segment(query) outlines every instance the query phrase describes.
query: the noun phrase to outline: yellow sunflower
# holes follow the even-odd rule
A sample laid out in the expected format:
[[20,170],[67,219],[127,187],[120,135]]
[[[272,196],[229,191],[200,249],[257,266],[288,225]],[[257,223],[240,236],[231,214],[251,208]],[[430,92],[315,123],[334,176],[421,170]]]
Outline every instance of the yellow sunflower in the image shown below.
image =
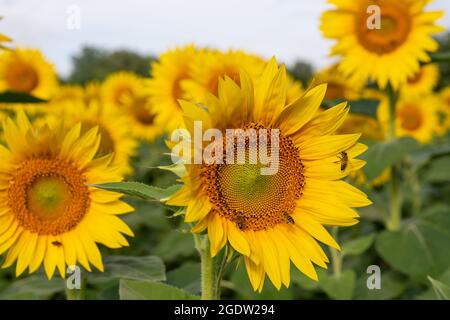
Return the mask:
[[119,72],[109,76],[103,84],[101,89],[102,93],[102,101],[108,105],[115,106],[121,112],[127,113],[130,128],[133,136],[150,141],[160,135],[164,128],[163,118],[161,116],[151,103],[148,96],[145,81],[144,79],[130,72]]
[[339,70],[352,79],[363,82],[370,79],[378,83],[381,88],[385,87],[389,81],[395,89],[419,72],[419,63],[431,61],[427,52],[435,52],[438,48],[438,44],[430,35],[443,31],[441,27],[435,25],[435,21],[442,16],[443,11],[427,12],[423,9],[431,0],[329,0],[328,3],[335,5],[335,9],[324,12],[321,19],[321,29],[325,37],[338,40],[330,54],[342,56],[342,60],[338,66]]
[[360,82],[360,83],[351,82],[350,79],[340,72],[337,65],[332,66],[321,70],[315,74],[311,85],[316,85],[324,83],[328,84],[327,85],[327,91],[325,96],[325,100],[334,100],[341,99],[352,100],[356,100],[359,98],[360,90],[362,90],[364,83]]
[[[414,138],[420,142],[425,143],[431,140],[438,124],[437,109],[440,101],[433,95],[426,95],[419,98],[415,97],[403,97],[397,102],[396,111],[396,119],[395,119],[397,134],[399,137],[404,136],[409,136]],[[387,99],[383,99],[377,110],[377,116],[386,133],[388,131],[389,115],[389,107]]]
[[191,69],[190,78],[193,80],[187,80],[182,83],[183,89],[187,92],[189,99],[195,102],[204,103],[206,100],[206,96],[210,93],[218,95],[218,85],[220,77],[228,76],[239,84],[240,79],[239,75],[241,71],[247,72],[252,79],[258,79],[262,72],[265,64],[264,60],[255,55],[248,54],[242,51],[235,51],[231,50],[227,52],[223,52],[216,50],[203,50],[197,54]]
[[[182,179],[184,186],[167,201],[169,205],[187,207],[184,221],[196,223],[193,232],[207,231],[210,243],[210,252],[213,257],[227,244],[243,256],[250,281],[255,290],[262,290],[266,273],[276,288],[290,284],[290,260],[301,271],[311,278],[318,280],[313,263],[326,269],[328,260],[317,240],[339,250],[339,246],[326,230],[323,225],[349,226],[357,223],[358,213],[352,208],[371,204],[364,193],[340,179],[348,175],[350,166],[355,170],[361,168],[365,162],[354,158],[366,150],[366,146],[357,143],[360,134],[334,135],[335,130],[342,124],[348,112],[345,102],[322,113],[317,112],[326,91],[326,85],[320,85],[311,89],[291,104],[286,105],[287,85],[285,66],[279,67],[273,58],[265,68],[261,78],[255,81],[245,72],[240,72],[238,84],[229,77],[221,78],[218,83],[218,97],[209,93],[204,107],[186,101],[180,102],[184,112],[185,125],[192,135],[195,121],[202,121],[203,129],[216,128],[223,132],[227,129],[255,129],[264,138],[277,140],[279,145],[278,171],[271,175],[263,175],[260,169],[267,168],[262,162],[238,164],[217,161],[211,164],[186,164],[186,174]],[[245,152],[258,151],[260,144],[246,143]],[[342,152],[346,152],[348,167],[342,165]],[[220,146],[225,141],[215,140],[215,146]],[[192,155],[205,151],[194,148]],[[278,128],[280,134],[272,139]]]
[[65,119],[65,124],[71,127],[79,123],[81,124],[81,132],[84,133],[97,126],[101,139],[96,157],[100,157],[108,154],[112,154],[111,166],[117,167],[117,171],[121,176],[130,175],[133,171],[130,161],[132,156],[136,154],[137,142],[130,133],[128,117],[114,108],[94,102],[92,102],[88,105],[79,101],[73,100],[61,105],[61,112],[55,114],[55,117],[60,117]]
[[192,44],[184,47],[168,51],[160,55],[159,61],[152,62],[151,73],[152,78],[149,82],[149,92],[152,105],[165,119],[166,125],[166,131],[170,132],[182,125],[182,111],[178,103],[178,99],[188,99],[187,93],[182,89],[182,82],[190,78],[190,70],[192,62],[195,58],[198,51]]
[[417,95],[428,94],[432,92],[434,88],[437,84],[439,80],[439,71],[438,67],[434,64],[428,64],[421,67],[417,73],[411,77],[409,77],[405,83],[401,87],[401,94],[408,95]]
[[112,156],[93,159],[101,142],[96,127],[80,136],[81,125],[76,125],[67,132],[62,127],[54,128],[44,127],[38,131],[33,130],[25,114],[20,113],[16,124],[8,118],[4,123],[6,146],[0,146],[1,163],[0,169],[0,254],[8,252],[2,268],[7,268],[16,262],[16,276],[20,275],[28,268],[30,273],[36,271],[42,263],[49,279],[57,267],[61,276],[65,276],[66,266],[80,264],[90,272],[91,264],[101,271],[103,270],[102,257],[96,244],[102,244],[110,248],[118,248],[129,245],[123,234],[133,237],[133,233],[129,228],[117,215],[130,212],[134,209],[120,200],[121,194],[100,190],[91,185],[120,180],[119,176],[110,165]]
[[445,134],[450,128],[450,86],[445,87],[447,88],[442,89],[440,93],[439,92],[440,103],[438,109],[438,114],[439,124],[437,128],[436,133],[440,135]]
[[82,101],[84,98],[84,91],[82,87],[78,85],[61,85],[58,89],[53,98],[52,99],[52,103],[57,102],[55,103],[70,101]]
[[286,105],[287,105],[301,97],[304,93],[304,89],[302,83],[296,80],[290,75],[288,73],[287,78],[287,85],[288,87],[286,97]]
[[19,48],[14,50],[5,50],[0,53],[0,91],[8,91],[27,93],[42,99],[50,99],[57,89],[58,84],[54,68],[49,62],[47,62],[41,52],[37,50]]

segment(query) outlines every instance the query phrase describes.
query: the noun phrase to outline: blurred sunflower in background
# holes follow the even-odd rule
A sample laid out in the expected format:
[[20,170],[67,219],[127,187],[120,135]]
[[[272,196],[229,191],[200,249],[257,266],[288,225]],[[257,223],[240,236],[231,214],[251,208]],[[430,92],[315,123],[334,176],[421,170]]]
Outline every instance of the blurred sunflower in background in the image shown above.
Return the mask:
[[[401,97],[397,104],[395,124],[398,136],[409,136],[414,138],[420,142],[425,143],[429,142],[432,138],[438,125],[438,111],[439,101],[436,96],[429,94],[418,98],[414,96]],[[380,104],[377,110],[377,116],[386,133],[388,131],[389,115],[389,108],[387,99],[384,99]]]
[[154,106],[165,120],[166,131],[169,132],[183,125],[182,111],[178,103],[178,99],[189,99],[188,94],[182,87],[182,83],[186,80],[191,79],[190,75],[192,63],[198,53],[198,49],[192,45],[187,46],[168,51],[160,55],[159,60],[152,63],[151,68],[151,78],[148,85],[152,106]]
[[255,55],[249,54],[242,51],[236,51],[230,50],[226,52],[222,52],[217,50],[201,50],[197,55],[191,67],[190,80],[183,82],[184,88],[189,94],[189,100],[199,103],[205,103],[208,94],[218,95],[218,84],[220,78],[226,76],[232,79],[239,84],[240,78],[240,72],[243,70],[249,74],[252,79],[258,79],[264,69],[265,61],[261,58]]
[[357,100],[360,96],[360,92],[364,86],[364,82],[359,82],[357,83],[353,82],[338,69],[338,65],[333,65],[329,67],[318,71],[314,76],[312,83],[314,86],[325,83],[327,84],[327,91],[325,95],[325,100],[336,100],[340,99],[353,100]]
[[439,71],[438,67],[434,64],[428,64],[422,66],[417,73],[413,76],[408,78],[406,82],[401,86],[401,94],[408,95],[419,95],[431,93],[437,84],[439,80]]
[[42,99],[48,99],[53,96],[57,89],[58,83],[55,71],[53,65],[46,60],[40,51],[31,49],[18,48],[12,51],[10,50],[3,50],[0,54],[0,91],[8,91],[26,93]]
[[[193,134],[194,121],[202,121],[204,130],[209,128],[228,129],[267,129],[267,139],[271,140],[272,130],[279,129],[279,169],[274,175],[262,175],[260,169],[265,167],[262,163],[186,165],[187,172],[182,179],[184,186],[168,200],[166,204],[186,207],[185,222],[196,222],[193,232],[199,233],[207,230],[210,243],[210,254],[215,257],[226,244],[243,256],[249,278],[254,290],[262,291],[266,273],[276,288],[290,285],[290,262],[311,279],[318,279],[313,263],[326,269],[328,259],[317,240],[339,250],[339,246],[323,225],[348,226],[358,223],[358,215],[353,208],[371,204],[364,193],[340,179],[348,175],[350,171],[360,169],[366,162],[354,158],[368,149],[365,145],[356,143],[361,134],[335,135],[335,131],[343,122],[348,112],[347,104],[343,103],[324,112],[317,113],[326,92],[326,84],[313,87],[302,96],[287,106],[286,101],[288,85],[284,66],[278,67],[274,58],[266,66],[260,78],[255,80],[245,72],[241,72],[237,82],[227,76],[218,80],[218,97],[208,93],[205,108],[191,102],[181,101],[186,127]],[[348,166],[342,166],[343,151],[348,161]],[[246,144],[247,153],[258,146]],[[193,149],[192,155],[201,151]]]
[[101,98],[104,103],[115,107],[121,112],[125,113],[128,116],[129,126],[134,137],[148,141],[152,141],[163,132],[163,119],[153,106],[148,96],[146,83],[144,79],[130,72],[123,71],[112,74],[102,83],[101,90]]
[[407,0],[403,1],[393,0],[328,0],[335,8],[323,13],[321,19],[321,30],[325,37],[338,40],[332,49],[331,55],[341,56],[342,60],[338,67],[341,72],[352,79],[364,82],[368,79],[374,80],[382,89],[389,83],[396,89],[419,72],[421,62],[429,62],[430,59],[427,52],[435,52],[438,48],[438,43],[430,36],[445,29],[436,25],[436,21],[443,15],[443,11],[425,11],[425,6],[431,1],[427,0]]
[[0,253],[8,252],[2,268],[9,267],[16,262],[16,276],[20,275],[28,268],[30,273],[35,272],[42,263],[49,279],[53,277],[56,267],[63,278],[67,267],[80,263],[86,270],[91,271],[91,264],[101,271],[103,270],[102,257],[96,244],[102,244],[110,248],[120,248],[129,244],[123,235],[133,236],[133,233],[117,215],[130,212],[134,209],[120,200],[121,194],[94,188],[94,184],[122,180],[111,165],[111,155],[95,159],[100,143],[97,127],[81,135],[81,125],[77,125],[68,131],[60,126],[53,128],[44,125],[39,131],[33,129],[28,119],[23,112],[19,112],[16,123],[9,119],[4,122],[4,131],[6,146],[0,145],[0,153],[2,160],[0,167]]
[[439,94],[439,99],[440,101],[438,109],[438,113],[439,125],[437,129],[437,134],[441,135],[447,133],[450,129],[450,86],[448,86],[441,90]]
[[87,105],[82,102],[70,101],[69,99],[66,103],[60,114],[56,113],[53,117],[61,117],[65,120],[65,124],[69,129],[79,123],[81,124],[81,134],[87,132],[91,129],[97,127],[101,138],[96,157],[101,157],[110,154],[112,158],[111,164],[122,177],[132,174],[133,170],[130,161],[132,156],[136,154],[138,142],[130,133],[130,128],[128,124],[128,117],[114,108],[94,101]]

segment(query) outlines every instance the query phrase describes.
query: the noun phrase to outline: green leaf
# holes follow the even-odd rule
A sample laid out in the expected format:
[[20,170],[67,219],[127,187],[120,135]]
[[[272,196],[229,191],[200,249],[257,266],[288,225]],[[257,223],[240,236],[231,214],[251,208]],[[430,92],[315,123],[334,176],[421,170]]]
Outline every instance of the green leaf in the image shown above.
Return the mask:
[[441,205],[432,208],[425,212],[420,216],[404,223],[399,231],[385,231],[379,234],[376,241],[376,249],[380,256],[395,269],[408,275],[414,278],[425,280],[426,275],[435,276],[443,272],[450,264],[450,256],[448,246],[450,242],[450,207]]
[[324,272],[319,272],[319,282],[320,286],[329,297],[333,299],[342,300],[347,300],[352,298],[355,285],[356,275],[353,270],[345,270],[338,276]]
[[37,275],[21,279],[17,279],[10,285],[0,292],[0,299],[11,299],[9,300],[23,299],[27,300],[32,299],[49,299],[55,294],[59,292],[63,292],[65,288],[64,280],[56,278],[50,281],[43,275]]
[[363,300],[385,300],[392,299],[397,297],[404,291],[405,287],[405,282],[400,279],[393,272],[387,271],[383,271],[381,274],[381,289],[369,289],[367,286],[367,280],[370,275],[363,276],[357,280],[355,288],[355,294],[353,298]]
[[[432,282],[428,278],[428,283],[430,287],[429,290],[426,291],[415,297],[416,299],[421,300],[436,300],[438,297]],[[444,293],[447,292],[444,287],[450,287],[450,266],[445,272],[436,277],[432,278],[433,280],[437,281],[442,284],[443,284],[444,288]]]
[[429,63],[449,62],[450,62],[450,52],[437,52],[435,53],[429,53],[429,55],[431,59]]
[[446,182],[450,181],[450,156],[443,156],[445,157],[440,157],[432,161],[429,165],[426,171],[425,175],[425,179],[430,182]]
[[446,285],[443,283],[429,276],[427,277],[431,284],[436,296],[438,300],[450,300],[450,286]]
[[160,257],[165,261],[171,261],[190,256],[196,253],[193,239],[191,234],[185,233],[178,231],[174,231],[167,234],[161,242],[157,245],[152,253]]
[[361,254],[370,248],[375,238],[375,234],[373,232],[372,234],[348,241],[343,244],[341,254],[344,255],[357,255]]
[[[348,104],[350,107],[350,112],[365,115],[376,119],[376,112],[379,104],[379,100],[362,99],[360,100],[348,101]],[[329,108],[346,101],[345,99],[340,99],[336,100],[328,100],[324,101],[322,105],[326,108]]]
[[180,185],[174,185],[169,187],[165,189],[157,187],[147,185],[143,183],[137,182],[119,182],[113,183],[97,184],[92,186],[110,191],[122,193],[127,195],[133,197],[145,200],[154,200],[161,201],[176,192],[180,187]]
[[201,273],[200,268],[200,263],[187,262],[180,267],[167,272],[167,282],[170,284],[196,294],[200,292],[201,287],[200,282],[200,277]]
[[125,279],[155,281],[162,281],[166,280],[165,269],[164,263],[159,257],[153,256],[138,257],[124,256],[108,256],[105,260],[105,272],[99,276]]
[[5,92],[0,93],[0,103],[44,103],[47,101],[33,96],[26,93],[16,92],[7,91]]
[[419,149],[419,144],[414,139],[405,137],[391,141],[376,143],[370,146],[366,152],[359,157],[367,162],[364,168],[364,172],[368,180],[371,180],[379,176],[383,170],[391,166],[413,151]]
[[175,287],[165,284],[157,282],[140,281],[130,280],[120,280],[119,293],[121,300],[196,300],[201,298],[191,294],[185,291]]

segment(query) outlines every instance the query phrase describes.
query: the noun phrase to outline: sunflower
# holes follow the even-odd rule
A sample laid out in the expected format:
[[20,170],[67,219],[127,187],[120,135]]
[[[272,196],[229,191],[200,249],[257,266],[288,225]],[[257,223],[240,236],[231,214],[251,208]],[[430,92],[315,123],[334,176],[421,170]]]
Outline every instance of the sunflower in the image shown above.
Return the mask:
[[375,119],[369,116],[361,114],[352,113],[346,118],[342,125],[337,131],[337,133],[342,134],[347,134],[353,132],[361,132],[361,138],[371,140],[377,141],[381,141],[385,138],[381,127],[379,122]]
[[184,47],[168,51],[160,55],[159,61],[153,62],[151,68],[152,79],[149,82],[149,91],[152,104],[166,120],[166,130],[170,132],[182,125],[182,111],[178,103],[178,99],[188,99],[187,93],[182,89],[182,82],[190,78],[190,70],[192,62],[195,58],[198,51],[192,44]]
[[304,89],[302,83],[296,80],[290,75],[288,73],[287,78],[287,85],[288,87],[286,97],[286,105],[287,105],[301,97],[304,93]]
[[438,114],[439,124],[436,130],[436,133],[440,135],[445,134],[450,128],[450,86],[445,87],[447,88],[442,89],[440,93],[439,92],[440,103],[438,109]]
[[58,89],[58,90],[52,99],[52,102],[55,103],[70,101],[82,101],[84,98],[84,91],[82,87],[78,85],[61,85]]
[[439,71],[438,67],[434,64],[427,64],[422,66],[416,74],[408,78],[406,82],[401,88],[401,93],[407,95],[419,95],[428,94],[432,92],[434,88],[437,84],[439,80]]
[[148,96],[144,79],[130,72],[119,72],[109,76],[102,85],[101,92],[102,101],[108,105],[115,106],[120,112],[124,112],[128,116],[129,126],[134,137],[151,141],[163,132],[163,119],[151,103]]
[[65,124],[71,127],[79,123],[81,124],[81,132],[83,133],[97,126],[101,139],[96,157],[100,157],[108,154],[112,154],[111,166],[117,167],[117,172],[123,176],[131,174],[133,170],[130,164],[131,157],[135,155],[138,142],[130,134],[130,129],[128,123],[128,117],[114,108],[99,103],[94,101],[88,105],[79,101],[73,100],[61,105],[61,112],[55,114],[55,116],[65,119]]
[[[328,258],[316,240],[335,248],[340,248],[323,225],[348,226],[357,223],[358,214],[351,207],[367,206],[371,203],[362,192],[340,179],[348,175],[351,166],[354,170],[361,168],[365,162],[354,158],[366,150],[366,146],[357,143],[360,134],[334,135],[335,130],[342,124],[348,112],[345,102],[322,113],[317,112],[326,91],[326,85],[320,85],[309,90],[291,104],[286,105],[287,84],[285,66],[278,67],[273,58],[266,66],[260,79],[255,81],[245,72],[240,72],[238,84],[229,77],[218,79],[218,97],[209,93],[205,107],[190,102],[182,101],[186,129],[193,133],[194,121],[202,121],[203,129],[216,128],[223,132],[227,129],[253,129],[268,140],[275,139],[279,144],[278,172],[271,175],[262,175],[261,169],[267,167],[259,161],[255,163],[234,164],[218,161],[211,164],[186,164],[186,174],[182,177],[183,187],[166,202],[170,205],[186,207],[185,222],[196,223],[192,231],[197,233],[206,230],[210,241],[210,252],[213,257],[227,244],[243,256],[250,282],[255,290],[262,290],[266,273],[277,289],[283,285],[290,286],[290,260],[301,271],[311,278],[317,280],[317,274],[312,263],[325,268]],[[246,153],[259,149],[259,145],[245,141]],[[342,167],[342,152],[346,152],[349,166]],[[193,155],[203,151],[193,148]],[[216,140],[217,146],[225,141]]]
[[95,127],[80,136],[81,125],[77,125],[68,131],[61,128],[44,127],[39,131],[33,130],[25,114],[19,113],[17,123],[8,118],[4,123],[6,146],[0,146],[0,150],[2,161],[0,167],[0,254],[7,252],[6,258],[2,267],[7,268],[16,262],[16,275],[20,276],[27,268],[31,274],[43,264],[48,278],[52,277],[57,266],[61,276],[65,276],[66,267],[79,263],[91,272],[91,264],[103,272],[103,265],[98,243],[111,248],[118,248],[129,245],[123,234],[133,236],[132,231],[117,215],[134,211],[131,207],[120,200],[121,194],[109,192],[95,188],[94,184],[121,180],[110,164],[112,159],[109,155],[93,160],[100,143],[100,137]]
[[362,90],[364,83],[359,83],[351,82],[350,79],[340,72],[337,65],[334,65],[319,71],[315,74],[311,85],[316,85],[324,83],[328,84],[327,85],[327,91],[325,95],[325,100],[337,100],[339,99],[356,100],[359,98],[360,90]]
[[49,99],[55,93],[58,84],[54,68],[50,63],[46,61],[41,52],[37,50],[19,48],[15,50],[5,50],[0,53],[0,91],[8,91],[27,93],[42,99]]
[[[420,142],[425,143],[431,140],[438,124],[437,109],[440,101],[433,95],[426,95],[419,98],[415,97],[402,97],[398,102],[396,108],[396,119],[395,119],[397,134],[399,137],[404,136],[409,136],[414,138]],[[388,129],[389,117],[389,107],[387,99],[383,99],[377,110],[377,116],[386,133]]]
[[[431,0],[328,0],[337,8],[324,12],[321,19],[321,29],[325,37],[338,40],[330,54],[342,56],[342,60],[339,65],[339,70],[352,79],[363,82],[370,79],[376,82],[383,89],[389,82],[395,89],[419,72],[419,63],[431,61],[427,52],[435,52],[438,48],[438,44],[430,35],[443,31],[441,27],[435,25],[435,21],[442,16],[443,11],[425,12],[424,8]],[[376,13],[380,13],[379,26],[376,17]]]
[[187,80],[182,83],[183,89],[187,92],[190,99],[195,102],[202,103],[206,102],[206,96],[210,93],[218,95],[218,88],[219,78],[225,76],[229,77],[239,84],[240,79],[239,75],[241,71],[247,72],[251,78],[256,79],[261,75],[265,64],[264,60],[255,55],[248,54],[242,51],[235,51],[231,50],[227,52],[223,52],[216,50],[203,50],[197,54],[192,66],[190,76],[191,80]]

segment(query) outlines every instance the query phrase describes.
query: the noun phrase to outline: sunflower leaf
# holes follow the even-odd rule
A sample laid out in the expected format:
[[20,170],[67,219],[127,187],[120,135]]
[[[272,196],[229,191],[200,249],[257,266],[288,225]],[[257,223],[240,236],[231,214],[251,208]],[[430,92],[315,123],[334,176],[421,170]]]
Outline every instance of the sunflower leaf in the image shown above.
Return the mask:
[[163,283],[155,282],[143,281],[127,280],[124,279],[120,280],[119,293],[121,300],[197,300],[201,297],[193,295],[188,292],[178,288]]
[[345,270],[338,276],[324,272],[319,273],[319,282],[320,286],[330,298],[340,300],[347,300],[352,298],[355,285],[356,277],[356,273],[352,270]]
[[450,286],[447,285],[429,276],[427,277],[431,284],[434,292],[438,300],[450,300]]
[[101,276],[116,278],[136,280],[158,281],[162,281],[166,280],[165,270],[165,266],[162,260],[156,256],[135,257],[127,256],[108,256],[105,260],[105,272]]
[[[358,100],[348,101],[348,104],[350,108],[350,112],[368,116],[376,119],[376,114],[379,103],[379,100],[362,99]],[[322,104],[323,107],[328,109],[340,103],[347,101],[348,100],[342,99],[338,99],[336,100],[325,100]]]
[[368,249],[369,249],[373,242],[375,238],[375,234],[373,232],[372,234],[348,241],[343,244],[341,254],[344,255],[358,255],[363,253]]
[[450,256],[448,253],[448,243],[450,243],[450,207],[445,205],[437,205],[424,212],[416,218],[406,221],[398,231],[384,231],[378,235],[375,247],[380,256],[394,269],[419,280],[425,281],[427,276],[437,276],[446,270],[450,264]]
[[171,195],[179,189],[181,185],[174,185],[169,187],[165,189],[157,187],[147,185],[143,183],[137,182],[113,182],[115,183],[96,184],[92,186],[106,190],[116,192],[122,193],[129,196],[140,199],[145,200],[161,201]]
[[0,93],[0,102],[3,103],[44,103],[47,101],[33,96],[26,93],[7,91],[5,92]]
[[390,141],[371,144],[366,152],[360,156],[360,159],[368,161],[367,162],[364,168],[364,173],[369,181],[379,176],[383,171],[385,169],[396,163],[408,154],[416,150],[421,146],[413,139],[407,137]]

